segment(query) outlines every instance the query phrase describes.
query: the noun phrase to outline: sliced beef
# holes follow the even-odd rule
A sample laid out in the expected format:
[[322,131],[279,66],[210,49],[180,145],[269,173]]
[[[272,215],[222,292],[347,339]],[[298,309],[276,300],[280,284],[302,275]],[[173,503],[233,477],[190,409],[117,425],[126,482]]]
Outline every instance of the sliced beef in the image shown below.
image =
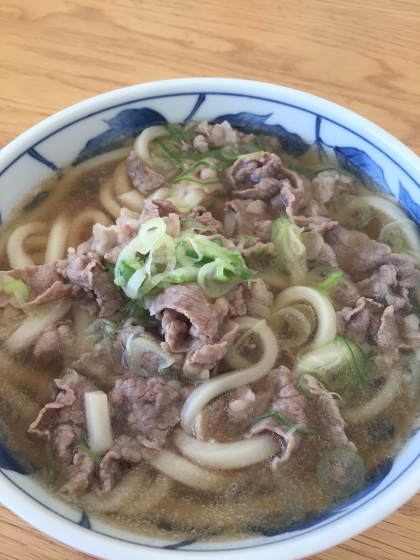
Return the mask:
[[[243,257],[248,261],[257,261],[261,259],[261,253],[263,255],[262,259],[267,260],[271,259],[277,255],[275,247],[273,243],[269,242],[264,243],[260,241],[254,242],[246,242],[243,247],[242,252]],[[263,253],[260,252],[264,246]],[[255,255],[256,251],[258,253]]]
[[167,233],[171,235],[179,235],[180,228],[179,223],[179,209],[169,201],[161,200],[146,200],[142,215],[122,207],[120,216],[116,221],[116,225],[104,226],[98,223],[93,226],[93,237],[87,246],[83,244],[77,249],[77,256],[87,255],[91,251],[95,253],[100,257],[103,257],[111,263],[115,264],[122,249],[137,236],[141,225],[147,221],[155,217],[161,217],[166,221],[167,227]]
[[296,186],[291,185],[288,181],[282,180],[280,194],[271,201],[273,207],[277,208],[281,207],[280,202],[283,203],[286,213],[289,218],[294,219],[294,216],[298,214],[300,209],[304,204],[306,195],[303,181],[296,174]]
[[312,262],[315,267],[321,266],[325,266],[338,267],[338,263],[337,258],[332,248],[326,243],[324,243],[318,255]]
[[79,440],[83,438],[83,431],[81,426],[67,423],[60,423],[52,429],[48,445],[50,451],[57,462],[64,467],[71,465],[72,461],[73,461],[74,449]]
[[66,321],[64,322],[60,322],[42,332],[41,336],[37,340],[34,347],[33,353],[35,357],[45,363],[51,365],[60,361],[64,353],[71,355],[72,351],[74,351],[75,337],[74,333],[72,330],[72,321]]
[[244,298],[244,284],[239,284],[233,288],[225,294],[224,298],[227,300],[229,308],[228,311],[227,316],[232,318],[245,315],[247,310],[245,305]]
[[126,166],[127,172],[131,179],[133,186],[143,194],[147,194],[159,188],[165,182],[165,178],[161,175],[150,169],[133,150],[126,160]]
[[283,413],[289,420],[295,424],[306,424],[307,422],[305,413],[306,403],[306,399],[302,394],[295,386],[292,381],[293,377],[289,369],[284,366],[280,366],[280,367],[270,372],[270,375],[274,376],[276,381],[277,396],[273,401],[271,407],[272,410],[277,410]]
[[361,295],[357,285],[353,283],[347,275],[344,275],[334,287],[330,290],[329,294],[331,298],[332,298],[337,309],[340,309],[344,307],[353,307],[356,305],[357,301]]
[[77,256],[75,249],[69,249],[69,255],[67,261],[60,261],[58,270],[62,277],[69,281],[73,287],[73,294],[77,296],[85,293],[97,300],[100,310],[99,317],[108,317],[115,313],[119,308],[122,301],[122,293],[119,287],[115,285],[113,277],[101,263],[96,253],[90,252],[86,255]]
[[338,195],[350,192],[350,188],[353,182],[352,178],[348,176],[340,174],[333,170],[328,170],[320,173],[313,179],[312,184],[313,197],[317,202],[322,210],[322,213],[329,214],[324,205],[333,201]]
[[161,377],[153,377],[145,378],[137,376],[116,379],[114,387],[109,394],[109,401],[121,414],[121,420],[127,419],[129,431],[139,434],[153,441],[158,442],[165,440],[168,433],[180,420],[179,407],[188,394],[189,389],[183,386],[179,380],[168,379]]
[[59,350],[60,338],[59,334],[58,329],[50,329],[42,333],[40,337],[35,344],[34,350],[33,352],[35,357],[41,359],[48,356],[55,356],[60,353]]
[[305,389],[315,400],[315,404],[318,412],[318,416],[320,423],[320,432],[321,437],[330,442],[335,448],[348,449],[352,451],[357,451],[356,447],[348,438],[344,430],[345,424],[340,412],[337,401],[329,391],[314,377],[309,374],[304,377]]
[[294,217],[294,221],[297,226],[303,227],[305,231],[312,231],[320,234],[321,235],[325,235],[325,233],[337,225],[338,225],[338,221],[333,221],[331,218],[322,216],[308,216],[298,215]]
[[270,228],[271,222],[276,216],[273,210],[267,204],[260,200],[243,200],[235,199],[225,204],[226,213],[232,213],[235,223],[235,228],[232,234],[237,236],[241,234],[255,236],[259,238],[263,241],[270,241]]
[[92,483],[94,477],[96,465],[94,459],[87,454],[80,450],[79,450],[74,454],[72,462],[67,469],[67,482],[61,487],[61,492],[71,495],[78,495],[86,491]]
[[115,378],[124,374],[128,370],[124,367],[123,360],[123,346],[119,340],[114,341],[108,340],[103,340],[95,346],[91,352],[84,353],[78,360],[72,363],[71,368],[80,374],[85,376],[103,390],[107,390],[113,386]]
[[240,422],[248,418],[249,414],[254,414],[254,409],[256,402],[256,394],[246,385],[237,388],[230,396],[227,405],[229,416],[229,418],[236,422]]
[[376,338],[378,346],[385,348],[395,348],[400,346],[400,340],[399,331],[396,322],[395,311],[393,306],[388,306],[382,314],[379,329],[378,329]]
[[402,309],[407,310],[411,309],[411,304],[408,298],[409,289],[416,287],[420,284],[420,271],[414,268],[414,264],[403,255],[391,254],[384,259],[387,264],[383,264],[371,277],[362,281],[358,285],[361,293],[387,305],[392,305],[395,311]]
[[366,278],[374,270],[384,263],[391,254],[391,249],[386,245],[370,239],[366,234],[354,230],[350,231],[338,225],[326,233],[325,240],[332,248],[336,255],[340,268],[349,275],[352,279],[357,281]]
[[[294,424],[301,424],[306,425],[307,421],[305,412],[306,402],[305,398],[296,388],[292,382],[292,374],[285,366],[281,366],[269,374],[275,378],[276,384],[276,395],[269,410],[278,411]],[[266,431],[275,433],[280,436],[280,442],[282,454],[281,457],[275,457],[271,463],[272,468],[276,468],[279,464],[288,460],[299,444],[301,436],[295,432],[290,433],[290,429],[280,422],[275,418],[271,417],[254,424],[245,437],[250,437],[255,434],[261,433]]]
[[134,465],[151,459],[158,452],[159,446],[154,442],[149,441],[142,437],[132,438],[125,436],[121,436],[114,441],[111,448],[106,452],[101,461],[99,467],[99,494],[104,494],[110,491],[118,480],[122,475],[122,471],[121,467],[127,464]]
[[79,374],[72,369],[68,369],[66,374],[60,379],[55,379],[54,383],[57,393],[54,401],[46,405],[40,412],[37,418],[29,427],[28,432],[51,439],[53,428],[63,423],[70,424],[77,426],[82,426],[84,422],[84,394],[89,391],[94,391],[98,388],[85,377]]
[[263,279],[259,278],[252,282],[251,287],[244,289],[245,304],[248,312],[251,316],[255,316],[267,319],[270,317],[274,296],[268,289]]
[[95,253],[100,257],[103,257],[113,264],[115,264],[121,250],[133,239],[137,236],[141,223],[141,216],[137,213],[122,207],[120,217],[116,219],[116,224],[107,227],[98,223],[93,226],[93,238],[90,243],[90,247],[82,252],[78,249],[78,255],[87,254],[90,250]]
[[196,283],[169,286],[163,293],[155,297],[150,308],[150,312],[162,321],[161,327],[165,340],[161,347],[166,351],[186,354],[186,365],[198,364],[205,365],[205,369],[211,369],[226,353],[229,345],[233,340],[233,325],[228,321],[224,321],[225,317],[229,315],[234,316],[244,312],[241,289],[235,289],[228,295],[229,300],[225,297],[216,299],[213,303],[208,300]]
[[203,369],[210,370],[225,356],[229,347],[233,344],[236,333],[238,329],[238,325],[230,320],[225,320],[220,327],[220,338],[218,342],[212,341],[206,344],[196,340],[192,345],[186,359],[186,365],[193,365],[198,364],[203,366]]
[[398,285],[397,274],[398,270],[396,266],[392,265],[382,265],[372,276],[369,282],[369,292],[376,301],[383,303],[387,305],[392,305],[395,311],[405,308],[412,308],[407,296],[406,290],[403,291],[401,295],[397,291],[399,287]]
[[351,339],[360,344],[365,342],[367,336],[376,337],[384,307],[380,304],[369,298],[362,297],[357,300],[355,307],[345,307],[337,313],[337,328],[339,333],[347,338]]
[[224,234],[224,228],[222,223],[214,218],[211,213],[207,211],[205,207],[201,206],[195,206],[186,218],[193,219],[198,221],[207,228],[203,231],[198,232],[201,234]]
[[232,129],[231,125],[226,121],[219,124],[212,125],[205,121],[194,124],[192,130],[197,133],[193,143],[194,148],[203,153],[216,148],[220,148],[229,144],[234,144],[240,141],[247,141],[249,142],[255,140],[255,135],[249,135],[245,137],[235,129]]
[[7,272],[12,278],[21,280],[25,283],[29,290],[28,306],[34,307],[55,301],[69,294],[72,288],[71,285],[63,281],[63,277],[57,272],[56,263],[49,263],[44,265],[34,266],[28,266],[21,269],[17,269]]
[[415,348],[420,348],[420,320],[417,314],[411,314],[401,319],[400,325],[402,337],[409,346]]
[[156,316],[158,319],[162,319],[162,312],[166,309],[172,309],[185,316],[191,324],[190,333],[193,337],[207,341],[215,338],[218,334],[220,326],[226,314],[225,308],[216,299],[215,303],[211,303],[204,295],[198,284],[194,283],[169,286],[163,293],[155,297],[149,310],[151,314]]

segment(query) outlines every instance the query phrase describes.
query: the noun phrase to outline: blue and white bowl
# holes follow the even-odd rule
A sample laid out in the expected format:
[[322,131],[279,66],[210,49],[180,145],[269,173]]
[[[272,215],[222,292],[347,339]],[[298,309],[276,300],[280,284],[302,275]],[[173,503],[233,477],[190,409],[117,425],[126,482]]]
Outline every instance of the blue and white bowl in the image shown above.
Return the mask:
[[[91,157],[121,146],[127,138],[136,136],[147,126],[172,122],[183,122],[190,119],[220,122],[226,119],[234,126],[262,128],[280,135],[284,149],[292,155],[302,155],[313,146],[321,152],[331,148],[343,166],[357,174],[368,188],[374,190],[381,188],[395,196],[416,221],[420,222],[420,159],[396,139],[372,123],[350,111],[320,98],[298,91],[270,84],[228,79],[201,78],[165,81],[134,86],[105,94],[75,105],[45,120],[14,140],[0,152],[0,212],[3,219],[19,199],[37,183],[57,173],[69,162],[76,166]],[[420,489],[420,433],[414,433],[394,461],[385,462],[369,473],[365,487],[335,509],[291,528],[238,542],[204,543],[192,539],[184,542],[153,539],[122,531],[91,518],[51,496],[24,473],[5,448],[0,447],[0,500],[15,513],[43,532],[71,546],[104,559],[149,560],[180,556],[197,560],[210,557],[253,560],[258,553],[287,560],[302,558],[338,544],[375,524],[393,512]]]

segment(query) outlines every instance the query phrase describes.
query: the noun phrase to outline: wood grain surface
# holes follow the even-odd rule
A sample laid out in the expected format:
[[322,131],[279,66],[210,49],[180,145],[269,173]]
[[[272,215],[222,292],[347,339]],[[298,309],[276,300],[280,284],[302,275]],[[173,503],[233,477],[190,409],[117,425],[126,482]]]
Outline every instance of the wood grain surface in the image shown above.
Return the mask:
[[[420,0],[218,0],[4,0],[0,1],[0,148],[37,122],[70,105],[100,93],[141,82],[188,76],[216,76],[245,78],[271,82],[297,88],[329,99],[355,111],[383,127],[420,155]],[[349,560],[354,558],[384,560],[420,558],[420,494],[397,512],[370,530],[338,547],[314,556],[311,560]],[[0,558],[5,560],[42,559],[80,560],[90,558],[43,535],[0,506]]]

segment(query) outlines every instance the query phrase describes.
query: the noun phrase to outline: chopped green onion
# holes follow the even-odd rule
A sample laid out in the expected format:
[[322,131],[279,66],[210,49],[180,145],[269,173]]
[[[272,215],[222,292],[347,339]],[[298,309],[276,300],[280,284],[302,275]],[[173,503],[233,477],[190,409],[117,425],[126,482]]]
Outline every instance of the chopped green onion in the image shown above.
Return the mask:
[[281,273],[290,276],[290,285],[302,285],[307,273],[306,249],[301,240],[302,229],[298,227],[287,218],[281,216],[272,222],[270,234],[271,240],[275,246],[277,255],[276,259]]
[[305,398],[312,401],[315,399],[304,389],[303,383],[305,376],[309,375],[313,377],[319,381],[326,388],[328,392],[334,396],[336,395],[340,401],[342,398],[338,393],[334,392],[327,382],[314,372],[303,372],[298,376],[297,383],[298,387],[301,392]]
[[84,444],[81,442],[79,442],[78,445],[79,449],[88,456],[96,463],[97,463],[100,461],[100,457],[95,453],[88,447]]
[[177,165],[181,165],[182,164],[182,160],[170,150],[160,138],[156,138],[155,141],[169,158]]
[[314,268],[310,271],[306,278],[305,283],[308,286],[324,292],[326,292],[338,283],[344,275],[343,271],[337,268],[329,266],[322,266]]
[[301,236],[301,240],[304,245],[306,249],[306,256],[307,260],[312,260],[316,258],[319,254],[324,244],[324,238],[318,233],[312,231],[308,232],[302,232]]
[[342,336],[338,335],[337,337],[344,345],[348,353],[352,371],[354,384],[360,388],[364,388],[374,376],[377,368],[375,361],[364,354],[364,353],[358,344]]
[[190,232],[195,232],[193,233],[204,231],[208,228],[199,221],[195,219],[187,219],[185,220],[181,220],[180,224],[181,228],[181,235],[185,235],[183,234]]
[[104,259],[102,259],[102,263],[105,267],[108,272],[113,276],[115,276],[115,266],[111,264],[108,260]]
[[178,197],[170,197],[165,200],[167,200],[173,204],[180,210],[181,214],[189,214],[191,211],[191,207],[182,199]]
[[335,208],[340,218],[340,223],[346,227],[353,229],[357,228],[361,228],[367,225],[371,219],[373,215],[371,210],[367,203],[362,198],[349,194],[341,194],[335,199],[334,204]]
[[[233,434],[236,435],[244,431],[248,428],[254,425],[259,422],[268,418],[274,418],[278,420],[288,428],[292,428],[297,426],[279,411],[269,411],[258,416],[252,419],[247,422],[238,430]],[[297,433],[304,435],[318,435],[317,431],[307,428],[301,427],[296,430],[296,434]]]
[[[159,372],[163,371],[174,363],[175,359],[162,350],[159,343],[145,337],[139,337],[137,338],[131,338],[127,344],[124,356],[129,370],[143,377],[148,377],[155,376]],[[150,360],[150,354],[154,354],[154,359]],[[154,365],[157,360],[159,365]]]
[[140,306],[136,300],[130,300],[118,309],[130,317],[134,317],[141,323],[155,326],[159,324],[159,321],[151,316],[149,312],[141,306]]
[[120,266],[120,274],[124,279],[127,282],[132,277],[135,272],[135,269],[128,265],[125,261],[121,261]]
[[262,133],[261,132],[258,136],[258,138],[261,148],[264,151],[262,152],[266,152],[266,148],[265,135]]
[[3,286],[3,291],[7,296],[14,295],[19,305],[23,304],[28,301],[29,295],[29,289],[23,281],[19,279],[15,279],[8,282]]
[[202,291],[208,298],[215,299],[223,296],[242,279],[236,277],[231,279],[224,274],[224,262],[220,259],[216,259],[212,262],[206,264],[200,268],[197,277],[197,281]]
[[239,149],[231,145],[228,145],[223,147],[220,151],[220,156],[222,160],[227,162],[228,163],[233,163],[237,159],[240,154]]
[[169,123],[165,125],[165,128],[170,135],[171,137],[182,136],[188,139],[193,139],[197,136],[195,134],[182,128],[178,125],[173,125]]
[[338,497],[345,497],[350,495],[359,489],[362,485],[364,481],[365,472],[363,460],[358,454],[352,451],[341,449],[337,449],[324,454],[317,466],[316,472],[319,484],[324,491],[333,496]]
[[211,238],[210,241],[221,247],[223,247],[223,243],[222,239],[218,238]]
[[246,159],[252,157],[259,157],[265,152],[261,151],[256,151],[258,152],[253,152],[239,155],[237,158],[237,160],[241,160]]
[[214,163],[204,160],[200,160],[189,167],[183,172],[179,175],[173,180],[173,184],[177,184],[184,180],[190,180],[193,182],[200,184],[212,184],[219,183],[221,180],[205,181],[200,181],[194,177],[190,177],[191,173],[193,173],[198,167],[203,166],[209,168],[217,172],[218,170]]
[[182,267],[177,269],[176,269],[171,272],[163,278],[162,282],[175,283],[179,284],[182,283],[188,283],[195,282],[197,278],[199,268],[195,267]]

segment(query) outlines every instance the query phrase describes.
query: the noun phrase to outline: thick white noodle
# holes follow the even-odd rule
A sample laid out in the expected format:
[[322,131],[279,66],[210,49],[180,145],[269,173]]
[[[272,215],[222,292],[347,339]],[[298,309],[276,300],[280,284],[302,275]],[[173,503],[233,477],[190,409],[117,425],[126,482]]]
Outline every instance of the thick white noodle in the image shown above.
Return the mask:
[[290,276],[279,273],[277,273],[258,271],[254,278],[261,278],[268,285],[272,288],[279,290],[283,290],[286,288],[290,287],[291,283]]
[[231,482],[231,478],[226,476],[215,473],[204,469],[184,458],[170,451],[162,450],[155,458],[149,461],[151,465],[168,476],[186,485],[199,490],[210,491],[216,491],[221,488],[225,487]]
[[122,203],[122,206],[127,208],[132,211],[141,214],[144,208],[144,197],[137,191],[133,189],[129,191],[117,196],[118,200]]
[[[72,222],[70,228],[68,246],[75,248],[82,242],[81,236],[87,225],[91,225],[91,227],[95,224],[98,223],[104,226],[109,226],[111,223],[111,219],[102,212],[98,210],[85,210],[77,215]],[[89,237],[90,237],[92,230],[91,228]]]
[[47,244],[48,238],[46,235],[34,235],[26,238],[23,242],[23,246],[25,251],[30,251],[34,252],[36,250],[40,251],[43,250],[45,251],[45,248]]
[[111,446],[113,442],[113,437],[109,409],[108,398],[107,394],[100,390],[96,391],[92,391],[84,393],[85,411],[86,425],[89,447],[94,453],[101,454]]
[[274,367],[278,352],[277,340],[274,334],[266,323],[260,328],[259,333],[264,346],[264,353],[262,359],[257,363],[249,367],[235,371],[222,374],[215,377],[204,383],[195,389],[190,395],[186,401],[181,412],[181,421],[183,426],[186,431],[192,431],[197,417],[203,409],[211,400],[225,392],[260,379],[268,373]]
[[161,474],[157,476],[155,481],[150,484],[149,476],[143,464],[139,467],[131,470],[125,474],[122,480],[118,482],[117,486],[108,493],[102,496],[98,496],[92,492],[85,495],[81,498],[82,504],[98,513],[115,513],[126,516],[141,514],[149,510],[167,496],[171,486],[172,480],[166,476]]
[[356,424],[364,422],[377,415],[390,405],[395,398],[400,389],[402,378],[401,371],[392,367],[389,370],[389,374],[386,383],[380,391],[374,398],[360,405],[350,409],[342,409],[342,417],[350,424]]
[[394,220],[407,219],[407,215],[402,209],[397,206],[396,202],[394,203],[384,198],[377,196],[362,196],[361,198],[372,208],[386,214]]
[[336,313],[328,297],[316,290],[305,286],[292,286],[282,291],[277,297],[274,304],[273,311],[286,307],[292,306],[295,303],[302,301],[307,301],[313,308],[317,316],[317,329],[314,338],[313,345],[322,345],[334,340],[337,334]]
[[414,251],[420,255],[420,238],[416,224],[413,221],[406,218],[407,219],[396,220],[382,227],[381,231],[378,238],[379,241],[386,243],[387,236],[393,232],[400,230],[403,234],[409,246],[403,249],[410,251]]
[[70,220],[65,214],[61,214],[56,219],[51,228],[47,244],[45,258],[45,263],[53,262],[63,258],[65,255],[67,247],[67,239],[70,226]]
[[23,322],[10,336],[5,343],[7,349],[12,352],[22,351],[35,341],[41,335],[42,331],[58,322],[71,308],[71,302],[64,300],[60,300],[51,306],[45,307],[41,310],[31,312]]
[[84,309],[81,302],[76,300],[73,304],[72,310],[74,326],[74,330],[76,338],[75,351],[76,353],[75,358],[90,350],[92,346],[91,340],[87,337],[85,332],[94,319],[90,314],[88,310]]
[[121,195],[130,191],[133,189],[130,178],[127,173],[126,166],[126,161],[123,161],[119,164],[118,164],[115,170],[113,179],[114,183],[114,188],[116,195]]
[[164,126],[153,126],[145,129],[136,139],[134,145],[134,150],[141,159],[147,163],[150,159],[149,143],[153,140],[159,137],[164,137],[169,135]]
[[192,191],[185,195],[184,199],[187,204],[192,207],[199,205],[204,199],[206,197],[206,193],[202,190],[192,190]]
[[39,234],[45,234],[48,228],[46,223],[40,222],[33,222],[21,226],[15,229],[11,234],[7,242],[7,253],[11,268],[13,269],[18,268],[23,268],[26,266],[33,266],[35,261],[23,250],[23,243],[25,239],[32,235]]
[[160,188],[150,194],[147,198],[151,200],[164,200],[168,197],[170,188],[166,187],[160,187]]
[[225,359],[231,367],[238,369],[248,367],[252,365],[249,361],[238,353],[238,349],[242,344],[258,327],[263,325],[265,322],[260,319],[247,316],[236,318],[234,321],[238,326],[239,331],[243,330],[244,331],[238,339],[229,349],[225,357]]
[[104,208],[116,219],[120,217],[121,211],[121,207],[118,203],[113,196],[113,183],[112,178],[103,184],[100,189],[99,196],[100,201]]
[[180,451],[190,459],[204,467],[226,469],[232,469],[243,468],[263,461],[276,454],[279,450],[278,445],[274,439],[268,435],[257,436],[249,439],[243,439],[235,442],[223,443],[207,441],[199,441],[193,437],[188,435],[182,430],[177,430],[174,435],[173,441]]

